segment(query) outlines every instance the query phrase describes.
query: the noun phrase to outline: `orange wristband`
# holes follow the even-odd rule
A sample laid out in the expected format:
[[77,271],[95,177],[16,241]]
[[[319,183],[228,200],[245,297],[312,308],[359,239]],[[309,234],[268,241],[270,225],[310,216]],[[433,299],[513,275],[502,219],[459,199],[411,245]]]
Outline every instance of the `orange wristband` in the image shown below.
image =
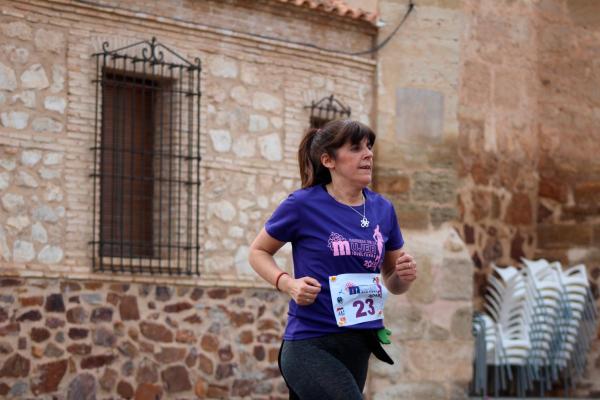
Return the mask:
[[278,283],[280,279],[283,275],[288,275],[288,276],[290,275],[286,272],[281,272],[276,279],[275,286],[278,291],[281,291],[278,286]]

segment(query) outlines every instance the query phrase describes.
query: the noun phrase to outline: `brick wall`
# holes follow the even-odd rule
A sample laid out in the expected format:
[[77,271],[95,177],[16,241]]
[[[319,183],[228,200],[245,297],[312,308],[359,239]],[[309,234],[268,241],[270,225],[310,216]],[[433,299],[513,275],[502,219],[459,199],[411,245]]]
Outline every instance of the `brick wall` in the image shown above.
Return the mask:
[[[371,25],[275,2],[104,2],[32,1],[3,3],[0,24],[0,266],[2,292],[0,302],[0,395],[34,397],[62,394],[74,400],[95,392],[101,397],[226,397],[282,398],[287,395],[275,363],[285,317],[286,299],[260,280],[247,264],[248,245],[277,204],[299,185],[296,158],[297,145],[310,120],[306,104],[333,93],[352,108],[353,117],[369,124],[372,120],[375,61],[366,58],[337,55],[264,37],[277,36],[305,43],[338,46],[354,52],[371,44],[375,30]],[[202,60],[201,139],[201,277],[186,278],[161,276],[92,273],[92,185],[95,102],[95,61],[91,54],[101,51],[105,40],[114,49],[153,37],[188,60]],[[277,257],[279,264],[290,270],[290,249],[287,245]]]

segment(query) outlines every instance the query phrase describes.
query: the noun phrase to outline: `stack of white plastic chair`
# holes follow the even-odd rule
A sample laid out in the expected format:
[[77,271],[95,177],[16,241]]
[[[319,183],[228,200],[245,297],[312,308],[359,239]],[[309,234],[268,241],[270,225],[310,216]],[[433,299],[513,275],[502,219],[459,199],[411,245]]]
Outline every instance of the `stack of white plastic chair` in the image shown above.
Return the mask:
[[516,368],[517,376],[517,384],[521,391],[527,389],[529,380],[526,373],[527,361],[531,346],[528,333],[528,313],[526,304],[527,294],[525,282],[521,273],[515,267],[500,268],[493,266],[494,273],[488,277],[488,290],[485,297],[486,301],[485,306],[488,316],[484,316],[486,323],[486,340],[494,345],[488,345],[487,363],[494,367],[495,396],[499,389],[506,389],[506,379],[513,380],[512,367]]
[[542,391],[551,388],[553,377],[551,376],[553,360],[551,356],[557,349],[557,347],[562,340],[563,333],[560,329],[560,318],[564,301],[563,289],[556,273],[547,260],[543,259],[534,261],[523,259],[525,267],[523,272],[526,277],[531,316],[530,339],[532,343],[532,351],[530,355],[530,363],[535,379],[540,381]]
[[596,333],[598,315],[584,264],[564,270],[559,262],[550,263],[543,259],[534,261],[523,259],[524,268],[520,269],[511,266],[504,268],[493,267],[493,274],[489,275],[485,303],[485,314],[477,314],[473,320],[476,339],[475,372],[474,387],[487,393],[487,375],[486,364],[493,369],[494,395],[498,395],[499,389],[507,390],[507,381],[515,381],[510,391],[515,390],[518,397],[522,397],[538,383],[541,396],[561,379],[568,393],[568,382],[572,383],[584,370],[587,353]]
[[471,393],[480,394],[483,398],[487,398],[487,372],[486,353],[488,353],[486,336],[487,332],[485,319],[483,314],[477,311],[475,311],[473,315],[473,333],[475,345],[473,368],[473,378],[470,389]]
[[550,263],[543,259],[535,261],[523,259],[526,268],[528,286],[534,299],[533,324],[531,331],[532,351],[531,358],[538,368],[536,378],[540,380],[540,392],[550,388],[561,378],[568,392],[568,382],[572,383],[577,376],[581,375],[585,366],[585,358],[596,329],[597,314],[594,300],[589,287],[585,266],[579,265],[564,271],[559,262]]
[[564,295],[564,302],[560,318],[558,340],[551,357],[553,377],[557,379],[560,374],[566,385],[581,375],[585,367],[587,352],[595,335],[597,316],[595,304],[590,288],[585,266],[580,264],[563,271],[562,265],[556,261],[552,266],[562,286]]

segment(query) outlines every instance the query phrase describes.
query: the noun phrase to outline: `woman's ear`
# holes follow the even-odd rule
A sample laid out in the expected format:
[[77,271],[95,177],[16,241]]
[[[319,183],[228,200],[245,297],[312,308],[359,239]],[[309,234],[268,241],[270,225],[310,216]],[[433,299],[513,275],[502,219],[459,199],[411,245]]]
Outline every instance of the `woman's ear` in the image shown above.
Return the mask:
[[327,168],[330,169],[334,168],[335,164],[334,160],[332,158],[329,154],[325,153],[323,153],[320,158],[321,164]]

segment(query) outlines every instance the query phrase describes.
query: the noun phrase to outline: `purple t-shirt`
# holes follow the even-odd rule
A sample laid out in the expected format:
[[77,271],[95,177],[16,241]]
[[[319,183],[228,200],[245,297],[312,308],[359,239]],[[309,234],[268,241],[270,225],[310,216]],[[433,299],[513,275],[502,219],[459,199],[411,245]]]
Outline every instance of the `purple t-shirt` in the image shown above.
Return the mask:
[[280,204],[264,227],[268,234],[279,241],[292,243],[295,279],[306,276],[315,278],[321,285],[321,290],[315,302],[308,306],[298,306],[292,298],[289,303],[288,321],[284,336],[284,340],[297,340],[318,337],[326,334],[343,332],[349,329],[378,329],[383,327],[382,320],[369,321],[348,327],[338,327],[334,314],[329,287],[329,276],[347,273],[379,273],[384,257],[384,252],[401,248],[404,243],[392,204],[382,196],[367,189],[363,190],[366,200],[366,216],[369,221],[369,227],[361,228],[363,206],[352,207],[360,213],[353,211],[350,207],[335,200],[322,185],[319,185],[296,191]]

